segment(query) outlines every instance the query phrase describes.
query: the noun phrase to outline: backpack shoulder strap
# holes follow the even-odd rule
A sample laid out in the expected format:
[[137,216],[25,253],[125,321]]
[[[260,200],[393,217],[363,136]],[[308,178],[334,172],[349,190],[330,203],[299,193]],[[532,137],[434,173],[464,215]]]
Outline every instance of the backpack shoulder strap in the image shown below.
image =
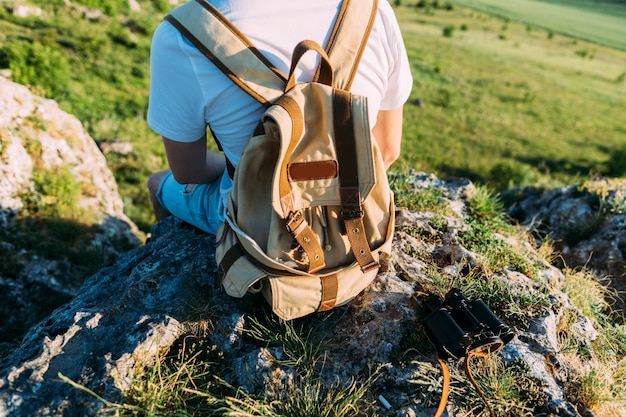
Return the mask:
[[[236,84],[255,99],[267,107],[277,98],[283,94],[287,79],[252,43],[244,34],[240,31],[217,9],[205,0],[192,0],[172,10],[165,19],[169,22]],[[377,10],[378,0],[343,0],[339,13],[325,49],[329,56],[334,72],[334,86],[341,89],[349,90],[375,20]]]
[[351,86],[374,23],[378,8],[378,0],[343,0],[339,13],[325,49],[330,59],[334,73],[334,86],[340,89],[349,90]]
[[284,92],[286,77],[266,58],[262,54],[243,33],[238,30],[219,10],[205,0],[192,0],[172,10],[165,18],[171,24],[237,85],[262,104],[267,107]]

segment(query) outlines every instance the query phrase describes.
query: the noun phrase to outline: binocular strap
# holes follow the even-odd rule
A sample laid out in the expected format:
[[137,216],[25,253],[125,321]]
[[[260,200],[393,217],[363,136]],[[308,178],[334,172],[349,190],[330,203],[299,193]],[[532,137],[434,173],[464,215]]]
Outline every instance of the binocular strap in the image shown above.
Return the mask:
[[446,362],[440,358],[439,354],[437,353],[436,357],[439,364],[442,370],[443,381],[442,390],[442,394],[438,408],[435,414],[435,417],[440,417],[445,410],[449,394],[450,386],[450,373],[449,368]]
[[[478,393],[488,409],[491,417],[496,417],[496,416],[484,393],[476,381],[471,371],[471,360],[476,357],[486,357],[490,354],[497,351],[504,346],[504,342],[498,338],[490,338],[477,345],[474,345],[468,350],[467,355],[463,359],[463,364],[465,372],[472,385]],[[437,354],[437,360],[442,370],[443,381],[442,392],[440,403],[434,417],[440,417],[445,410],[449,394],[451,381],[449,368],[446,362]]]

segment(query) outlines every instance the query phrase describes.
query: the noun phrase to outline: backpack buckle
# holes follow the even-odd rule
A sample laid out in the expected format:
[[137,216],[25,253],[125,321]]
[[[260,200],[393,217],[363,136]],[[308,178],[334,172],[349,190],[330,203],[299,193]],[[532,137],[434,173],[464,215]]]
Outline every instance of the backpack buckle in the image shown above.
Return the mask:
[[289,215],[287,219],[286,227],[288,231],[297,236],[299,233],[307,224],[303,215],[301,211],[292,212]]
[[359,207],[357,208],[344,208],[341,210],[341,214],[344,220],[349,220],[354,219],[361,218],[365,215],[364,214],[363,210]]

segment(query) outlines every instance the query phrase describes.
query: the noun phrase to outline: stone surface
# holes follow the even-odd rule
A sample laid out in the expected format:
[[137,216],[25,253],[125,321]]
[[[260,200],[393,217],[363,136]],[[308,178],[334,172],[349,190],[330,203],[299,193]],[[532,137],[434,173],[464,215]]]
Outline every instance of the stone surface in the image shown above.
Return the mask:
[[[56,169],[67,170],[75,180],[78,196],[75,206],[90,219],[89,224],[78,224],[75,220],[53,219],[68,228],[80,229],[87,236],[86,242],[105,259],[112,259],[120,253],[115,243],[124,242],[123,247],[131,247],[140,245],[140,235],[135,224],[123,213],[123,203],[113,176],[101,152],[76,118],[60,110],[56,102],[35,96],[25,87],[0,76],[0,256],[4,265],[0,265],[0,320],[3,330],[0,336],[0,352],[4,343],[10,343],[17,337],[21,337],[33,322],[46,316],[55,308],[69,301],[76,292],[77,285],[68,285],[72,279],[71,262],[67,259],[50,259],[29,249],[27,243],[22,247],[17,243],[3,240],[3,236],[14,236],[22,220],[29,217],[27,201],[44,201],[51,196],[41,195],[35,185],[34,176],[44,170],[52,172]],[[49,205],[54,206],[56,201],[48,201]],[[37,230],[27,232],[36,236]]]
[[[5,361],[0,372],[0,414],[15,416],[70,416],[103,415],[108,409],[101,401],[59,380],[59,372],[112,402],[119,402],[135,372],[156,360],[159,352],[166,351],[203,320],[211,321],[210,341],[221,350],[233,371],[229,383],[254,392],[287,383],[292,378],[289,367],[277,365],[282,349],[259,347],[244,336],[250,319],[268,313],[264,301],[251,294],[240,300],[227,297],[219,287],[214,258],[214,238],[170,217],[156,226],[147,245],[121,256],[115,264],[101,271],[85,282],[76,297],[30,331],[19,348]],[[433,356],[413,355],[402,343],[415,324],[416,316],[410,297],[417,286],[432,282],[423,259],[438,256],[441,269],[453,272],[463,269],[462,264],[479,257],[458,244],[456,237],[459,219],[453,216],[436,244],[416,239],[402,227],[410,224],[425,233],[434,233],[426,221],[431,213],[402,210],[398,211],[398,227],[392,255],[385,268],[367,290],[348,305],[311,319],[340,347],[326,352],[322,375],[328,381],[349,382],[377,364],[384,367],[384,376],[376,387],[391,405],[391,410],[380,409],[380,416],[432,415],[432,405],[413,400],[416,388],[407,382],[424,367],[432,366]],[[530,366],[532,374],[542,384],[545,401],[542,411],[557,416],[578,416],[575,407],[568,401],[564,387],[573,369],[568,369],[559,345],[557,328],[564,315],[576,309],[558,289],[563,277],[559,270],[546,264],[539,281],[514,271],[497,271],[489,279],[505,282],[515,291],[533,294],[547,293],[552,305],[531,318],[529,328],[517,329],[517,337],[501,351],[505,361],[521,360]],[[440,181],[436,184],[454,196],[471,195],[472,184],[468,182]],[[596,335],[581,314],[579,324],[581,340],[591,341]],[[454,407],[449,407],[449,415],[456,415]],[[399,360],[407,355],[414,360]],[[463,200],[455,200],[460,208]]]
[[626,289],[626,179],[598,179],[575,185],[544,191],[530,187],[507,192],[508,196],[513,196],[516,201],[509,210],[509,214],[522,225],[535,232],[540,239],[549,238],[554,244],[559,253],[556,265],[561,267],[578,268],[584,267],[594,271],[598,276],[606,278],[607,285],[615,290],[615,308],[625,311]]
[[[108,403],[120,403],[135,376],[199,328],[204,329],[209,342],[220,350],[232,371],[228,383],[256,393],[293,383],[295,370],[279,363],[285,354],[283,348],[256,344],[245,333],[254,319],[270,314],[261,296],[249,295],[240,300],[229,297],[220,289],[215,263],[214,238],[170,217],[154,227],[148,243],[118,256],[116,262],[87,279],[77,292],[66,287],[59,278],[68,272],[68,263],[20,254],[20,280],[0,276],[2,331],[25,324],[35,308],[53,312],[29,330],[18,347],[0,358],[0,416],[22,417],[47,416],[78,417],[104,415],[112,411]],[[413,380],[418,376],[439,378],[432,348],[420,353],[406,341],[416,329],[417,317],[410,296],[419,287],[433,283],[433,265],[438,275],[452,280],[470,269],[480,270],[485,257],[459,244],[459,234],[466,229],[467,201],[477,190],[467,179],[442,180],[432,175],[410,172],[410,179],[415,189],[438,188],[445,197],[453,214],[412,211],[399,207],[393,251],[382,272],[366,290],[348,305],[303,319],[335,342],[325,353],[323,366],[319,371],[325,384],[348,383],[380,365],[383,374],[374,387],[386,401],[379,404],[379,416],[433,416],[432,393],[420,396]],[[33,96],[25,88],[0,78],[0,229],[9,227],[23,208],[23,192],[32,193],[33,159],[28,150],[33,141],[40,147],[43,165],[67,164],[79,182],[92,191],[81,202],[99,215],[100,244],[108,242],[107,236],[134,236],[135,228],[124,215],[116,186],[100,152],[75,118],[60,111],[55,103]],[[543,267],[536,278],[511,270],[488,271],[480,278],[504,285],[513,293],[548,300],[548,305],[530,310],[526,324],[512,323],[518,335],[498,353],[507,364],[522,361],[542,387],[542,398],[535,411],[554,416],[593,415],[587,410],[577,410],[568,396],[567,382],[581,372],[580,363],[572,362],[560,344],[560,326],[568,322],[575,344],[591,350],[598,326],[578,310],[561,290],[565,278],[561,270],[541,258],[528,243],[508,239],[524,256]],[[587,184],[583,193],[580,187],[568,187],[543,193],[526,193],[508,213],[540,236],[563,236],[569,225],[590,224],[596,217],[602,201],[613,209],[604,211],[598,229],[590,230],[584,239],[561,246],[568,267],[591,266],[597,273],[623,277],[625,235],[623,182]],[[448,416],[468,414],[457,405],[449,404]],[[65,377],[92,392],[94,396],[66,382]]]

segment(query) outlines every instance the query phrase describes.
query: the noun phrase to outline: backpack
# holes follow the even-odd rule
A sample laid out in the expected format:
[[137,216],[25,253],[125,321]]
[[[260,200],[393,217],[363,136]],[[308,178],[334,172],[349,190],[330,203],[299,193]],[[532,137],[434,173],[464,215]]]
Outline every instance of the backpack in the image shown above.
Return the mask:
[[[227,294],[240,298],[249,293],[262,293],[276,315],[285,320],[301,317],[317,311],[326,311],[348,302],[366,288],[378,273],[382,260],[390,253],[395,217],[394,203],[382,158],[369,126],[366,97],[351,94],[349,90],[377,12],[377,0],[343,1],[326,49],[311,40],[300,41],[293,53],[290,72],[286,77],[270,64],[245,36],[216,9],[204,0],[194,0],[174,9],[166,18],[236,84],[266,107],[258,126],[245,148],[236,169],[227,162],[233,183],[225,219],[216,236],[216,259],[222,285]],[[311,50],[322,57],[317,72],[310,82],[296,84],[294,72],[302,56]]]

